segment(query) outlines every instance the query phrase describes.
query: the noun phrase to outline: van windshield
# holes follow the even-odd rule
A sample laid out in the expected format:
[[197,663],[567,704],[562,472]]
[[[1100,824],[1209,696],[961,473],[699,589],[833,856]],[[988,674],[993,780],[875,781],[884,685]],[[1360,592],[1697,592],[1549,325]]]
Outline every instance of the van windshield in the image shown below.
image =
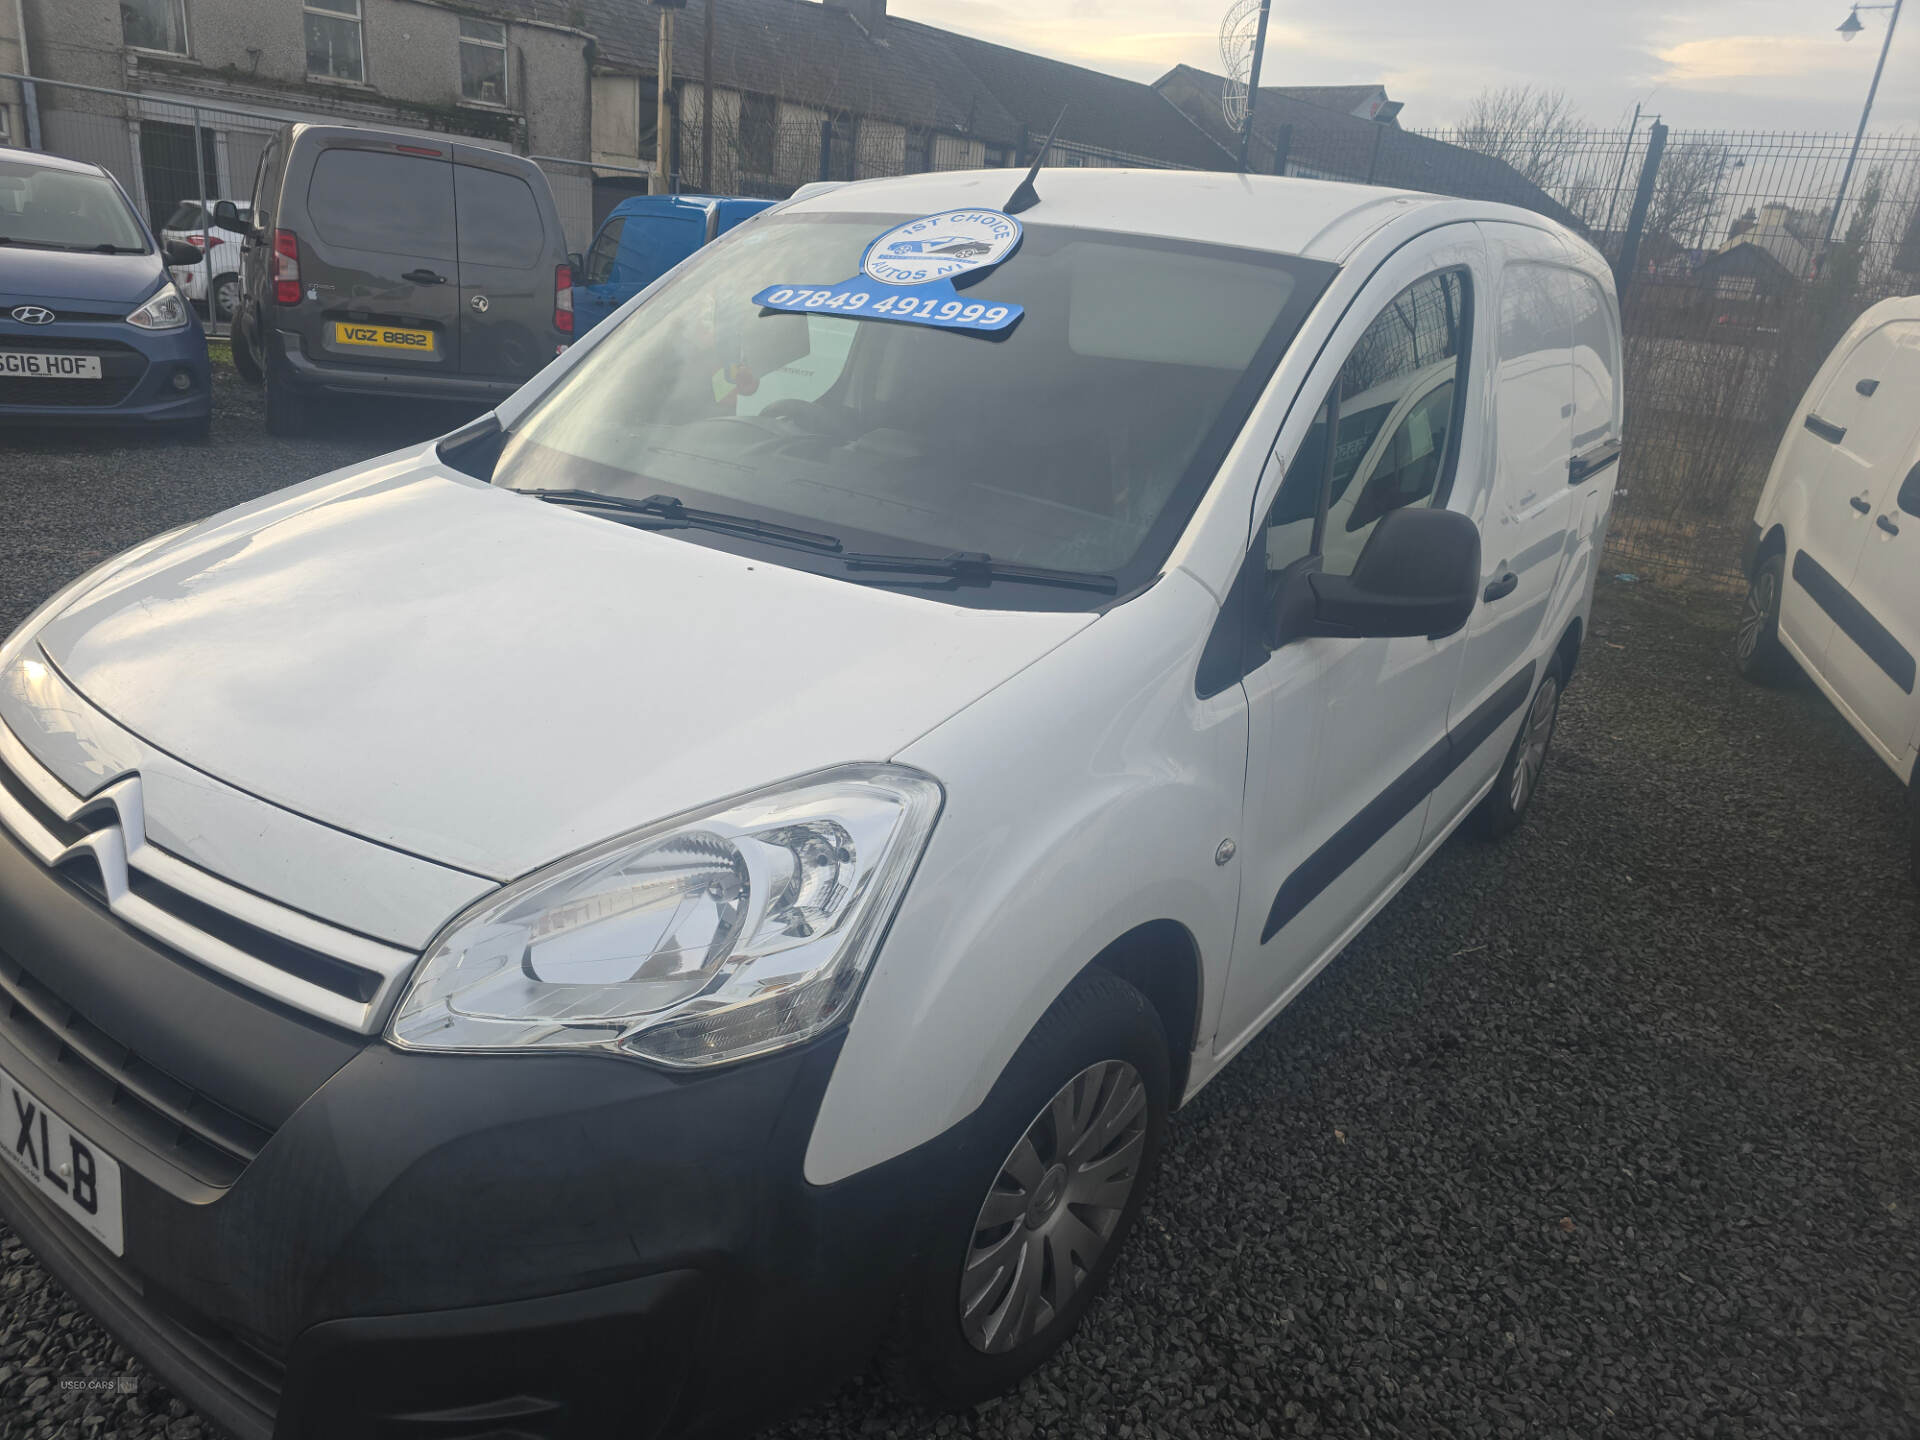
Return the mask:
[[102,176],[11,160],[0,160],[0,243],[38,248],[109,253],[144,253],[148,247],[142,229],[114,183]]
[[1157,569],[1333,267],[1264,253],[1029,223],[1014,255],[961,290],[964,301],[1019,303],[1025,311],[1010,332],[993,337],[866,318],[761,311],[750,298],[771,285],[827,285],[859,274],[866,245],[906,215],[765,217],[702,249],[514,427],[494,472],[495,483],[526,490],[576,488],[638,501],[656,496],[831,535],[849,550],[946,557],[960,551],[1012,564],[1147,580]]

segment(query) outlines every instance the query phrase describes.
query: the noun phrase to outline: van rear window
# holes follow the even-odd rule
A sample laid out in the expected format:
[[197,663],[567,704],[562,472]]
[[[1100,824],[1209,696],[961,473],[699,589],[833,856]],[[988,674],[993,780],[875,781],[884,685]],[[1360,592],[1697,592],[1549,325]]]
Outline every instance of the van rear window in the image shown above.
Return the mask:
[[544,246],[544,226],[531,188],[519,177],[462,164],[454,167],[455,177],[460,257],[463,263],[518,269],[529,268],[540,261]]
[[327,244],[397,256],[454,260],[456,249],[452,165],[444,160],[364,150],[330,147],[318,156],[307,194],[309,221],[317,237]]

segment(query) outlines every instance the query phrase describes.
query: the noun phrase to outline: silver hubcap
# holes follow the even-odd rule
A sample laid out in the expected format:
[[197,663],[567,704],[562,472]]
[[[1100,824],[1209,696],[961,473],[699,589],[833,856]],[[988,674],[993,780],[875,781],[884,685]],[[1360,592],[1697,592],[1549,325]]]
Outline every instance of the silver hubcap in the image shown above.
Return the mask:
[[1544,765],[1554,726],[1557,709],[1558,687],[1555,679],[1551,675],[1542,682],[1528,715],[1522,735],[1510,793],[1511,808],[1516,811],[1523,807]]
[[1773,609],[1775,590],[1775,582],[1772,573],[1763,573],[1755,578],[1750,585],[1742,612],[1736,640],[1737,654],[1742,661],[1750,660],[1754,655]]
[[960,1319],[968,1341],[987,1354],[1008,1351],[1043,1331],[1064,1309],[1091,1272],[1117,1226],[1137,1180],[1146,1139],[1147,1095],[1136,1068],[1120,1060],[1090,1065],[1059,1090],[1007,1156],[978,1213],[959,1291]]
[[217,287],[215,298],[216,316],[223,319],[231,317],[237,306],[239,295],[239,287],[236,281],[229,280]]

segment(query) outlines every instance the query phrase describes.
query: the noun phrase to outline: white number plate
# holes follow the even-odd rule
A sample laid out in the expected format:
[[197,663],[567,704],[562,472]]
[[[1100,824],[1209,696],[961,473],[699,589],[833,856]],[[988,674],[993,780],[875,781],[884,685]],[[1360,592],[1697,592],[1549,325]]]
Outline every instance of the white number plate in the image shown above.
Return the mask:
[[0,1155],[29,1179],[44,1197],[118,1257],[124,1252],[120,1168],[112,1158],[61,1120],[5,1072],[0,1070]]
[[98,379],[102,376],[100,356],[68,353],[42,353],[0,350],[0,376],[44,378]]

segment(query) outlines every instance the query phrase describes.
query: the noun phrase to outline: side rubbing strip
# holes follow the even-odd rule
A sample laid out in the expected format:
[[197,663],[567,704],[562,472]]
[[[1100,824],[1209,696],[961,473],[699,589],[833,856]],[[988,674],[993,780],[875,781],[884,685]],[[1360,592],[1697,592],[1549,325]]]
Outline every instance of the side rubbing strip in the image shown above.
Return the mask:
[[1536,667],[1530,662],[1383,790],[1293,872],[1278,890],[1260,936],[1265,944],[1417,806],[1500,728],[1531,697]]
[[1804,551],[1796,552],[1792,568],[1793,578],[1854,643],[1870,657],[1906,694],[1913,694],[1916,680],[1916,660],[1912,653],[1865,608],[1834,576]]

